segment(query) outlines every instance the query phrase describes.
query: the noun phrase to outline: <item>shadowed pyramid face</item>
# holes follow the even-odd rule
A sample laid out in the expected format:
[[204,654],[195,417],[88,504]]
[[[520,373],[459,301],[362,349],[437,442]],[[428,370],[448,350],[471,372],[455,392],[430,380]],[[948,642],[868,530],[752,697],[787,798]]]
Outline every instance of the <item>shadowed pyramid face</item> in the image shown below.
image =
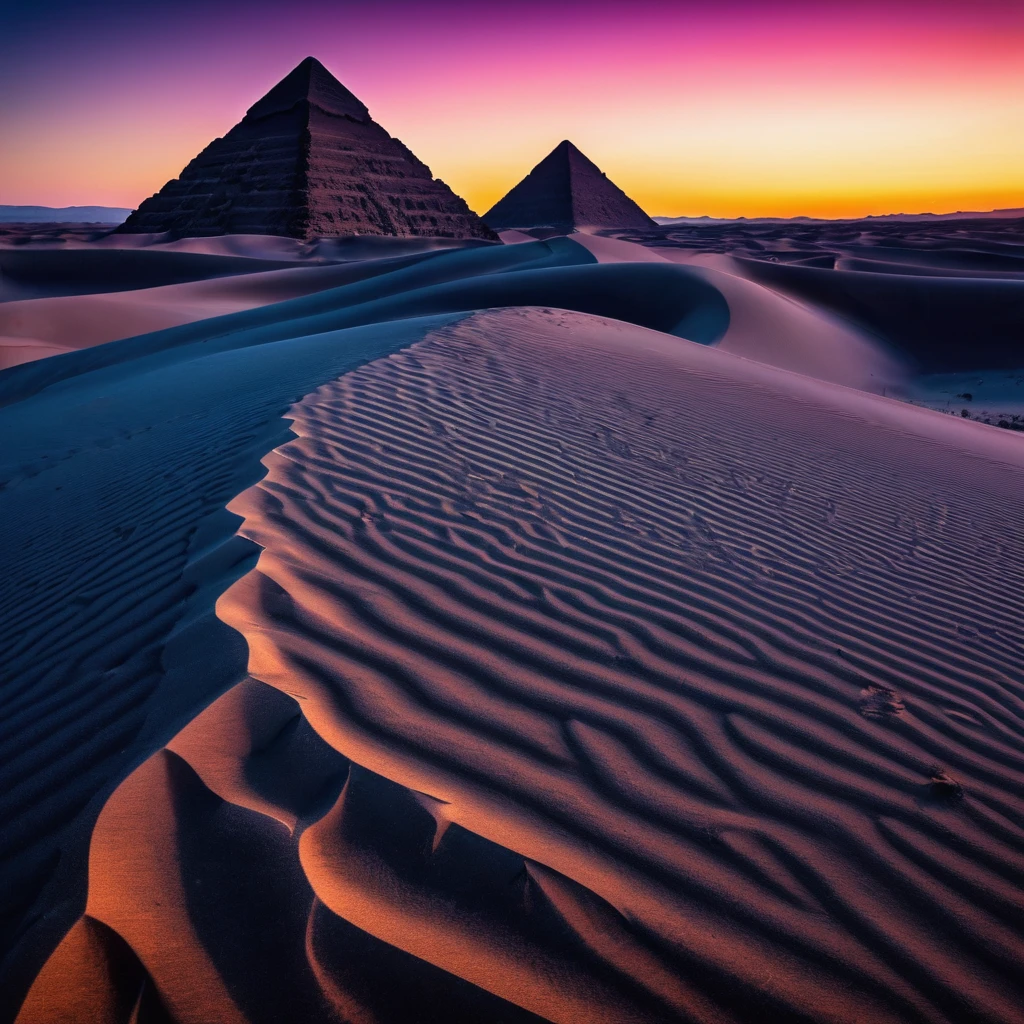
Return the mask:
[[483,217],[493,230],[546,227],[568,232],[581,228],[648,228],[657,226],[639,206],[607,178],[605,174],[570,142],[565,139]]
[[493,232],[443,182],[434,179],[428,167],[372,119],[366,106],[312,57],[308,57],[249,109],[241,122],[202,151],[182,172],[136,210],[119,230],[130,232],[169,232],[178,237],[240,233],[281,235],[306,239],[357,234],[495,239]]

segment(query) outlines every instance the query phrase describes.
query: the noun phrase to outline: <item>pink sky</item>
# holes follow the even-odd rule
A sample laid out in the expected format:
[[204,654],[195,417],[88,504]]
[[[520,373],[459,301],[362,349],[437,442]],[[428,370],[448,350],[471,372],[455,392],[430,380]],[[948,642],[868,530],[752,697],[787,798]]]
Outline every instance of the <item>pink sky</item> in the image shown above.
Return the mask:
[[157,189],[304,56],[314,54],[368,105],[373,115],[481,213],[563,138],[570,138],[652,214],[851,216],[908,210],[990,209],[1024,204],[1024,4],[850,3],[826,7],[794,3],[478,4],[243,5],[236,3],[89,7],[68,3],[63,17],[0,26],[0,203],[134,205]]

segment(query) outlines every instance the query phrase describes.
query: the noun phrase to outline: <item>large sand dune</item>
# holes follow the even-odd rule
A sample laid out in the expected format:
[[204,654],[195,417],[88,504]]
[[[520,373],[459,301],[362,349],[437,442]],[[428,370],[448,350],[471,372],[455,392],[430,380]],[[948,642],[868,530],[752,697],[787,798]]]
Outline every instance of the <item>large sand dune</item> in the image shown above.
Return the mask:
[[623,235],[675,259],[703,261],[705,253],[731,257],[733,272],[820,311],[843,318],[858,329],[873,336],[923,374],[1024,368],[1020,332],[1024,321],[1024,221],[1017,211],[1005,211],[1004,218],[906,221],[883,218],[841,222],[741,221],[665,226],[658,231]]
[[121,366],[124,373],[138,374],[141,368],[180,362],[182,349],[202,343],[204,353],[253,346],[374,323],[499,306],[552,305],[623,319],[703,343],[712,343],[721,338],[729,323],[728,305],[721,293],[690,268],[666,262],[599,264],[586,249],[565,237],[521,245],[441,253],[386,269],[391,272],[348,271],[356,280],[300,298],[84,349],[76,354],[14,366],[0,382],[0,403],[22,399],[56,383],[87,372]]
[[907,349],[788,282],[777,288],[727,254],[677,263],[618,239],[553,239],[468,251],[413,253],[122,290],[117,296],[236,303],[241,310],[24,364],[0,374],[0,510],[5,526],[0,624],[0,1020],[129,1022],[852,1021],[1014,1022],[1020,1020],[1024,817],[1021,436],[869,394],[906,383]]
[[[266,458],[267,477],[229,504],[261,555],[217,603],[218,618],[246,638],[250,679],[230,690],[134,772],[107,800],[91,837],[86,912],[38,978],[20,1020],[147,1000],[175,1020],[278,1020],[287,1009],[325,1019],[404,1020],[427,991],[440,1019],[524,1019],[514,1008],[551,1020],[1014,1020],[1019,1005],[1021,781],[1019,490],[1024,454],[1015,436],[817,382],[616,322],[565,313],[510,309],[431,329],[425,340],[327,383],[292,410],[294,439]],[[366,983],[416,962],[407,996]],[[105,985],[68,986],[68,974]]]
[[255,556],[252,546],[234,537],[237,518],[224,510],[228,500],[260,476],[260,457],[288,436],[282,415],[297,398],[356,364],[423,336],[424,324],[414,321],[222,352],[201,343],[175,352],[175,361],[77,375],[33,398],[0,409],[0,432],[5,440],[0,478],[0,504],[7,540],[0,550],[3,579],[0,641],[5,717],[0,736],[0,910],[0,940],[5,953],[0,998],[12,999],[33,973],[38,956],[80,911],[90,830],[111,786],[186,723],[244,670],[245,644],[212,615],[217,595]]
[[326,265],[285,267],[264,272],[245,261],[246,273],[148,287],[128,288],[104,292],[0,302],[0,369],[67,351],[75,350],[255,308],[389,274],[420,261],[424,253]]

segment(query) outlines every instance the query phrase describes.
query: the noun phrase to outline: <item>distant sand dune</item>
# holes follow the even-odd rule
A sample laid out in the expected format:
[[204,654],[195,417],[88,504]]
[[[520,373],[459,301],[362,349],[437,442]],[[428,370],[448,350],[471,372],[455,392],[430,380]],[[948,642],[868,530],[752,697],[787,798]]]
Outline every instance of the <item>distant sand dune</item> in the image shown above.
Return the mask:
[[[1023,1000],[1024,820],[1021,445],[1015,436],[795,375],[622,323],[571,312],[514,309],[473,315],[321,386],[291,410],[295,437],[266,457],[267,476],[231,502],[260,558],[217,602],[218,616],[246,637],[249,674],[121,783],[102,811],[91,842],[88,909],[38,978],[19,1020],[25,1024],[70,1011],[123,1020],[103,1007],[141,1002],[175,1020],[525,1021],[1018,1021]],[[106,981],[89,1000],[60,1004],[67,969]]]
[[128,374],[145,362],[150,367],[177,361],[180,349],[203,344],[205,353],[250,347],[359,326],[440,314],[472,312],[482,308],[533,305],[568,308],[632,322],[707,345],[719,340],[729,324],[729,309],[722,295],[691,269],[662,262],[597,265],[595,258],[583,247],[564,237],[543,242],[440,253],[425,259],[409,257],[385,274],[372,262],[347,268],[350,279],[341,285],[258,308],[91,347],[67,356],[12,367],[0,381],[0,403],[23,400],[57,383],[89,372],[121,366]]
[[686,264],[720,292],[728,304],[730,315],[728,328],[718,344],[721,348],[742,356],[826,381],[878,394],[899,395],[906,391],[914,362],[877,336],[815,303],[766,286],[747,274],[744,262],[718,254],[693,255],[670,249],[661,251],[674,260]]
[[0,300],[110,292],[180,283],[283,268],[294,266],[293,261],[185,251],[111,249],[101,245],[76,248],[0,247]]
[[1024,279],[974,276],[949,277],[869,272],[783,265],[744,259],[736,261],[750,279],[845,317],[883,339],[924,373],[944,373],[975,369],[1010,369],[1022,366],[1021,327],[1024,322]]
[[141,287],[96,294],[68,295],[0,302],[0,369],[63,352],[150,333],[292,299],[388,274],[418,262],[422,255],[418,254],[328,266],[300,266],[150,287]]

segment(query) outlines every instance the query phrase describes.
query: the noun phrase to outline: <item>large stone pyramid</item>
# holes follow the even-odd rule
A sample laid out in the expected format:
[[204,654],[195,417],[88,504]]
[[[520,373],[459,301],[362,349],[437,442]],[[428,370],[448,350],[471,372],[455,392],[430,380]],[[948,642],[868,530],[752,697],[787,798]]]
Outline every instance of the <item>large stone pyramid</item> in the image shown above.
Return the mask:
[[489,211],[483,217],[487,225],[495,230],[549,227],[567,233],[580,228],[644,228],[657,227],[656,223],[594,164],[569,141],[563,141]]
[[301,238],[360,234],[494,239],[493,232],[405,146],[372,120],[367,107],[310,56],[258,101],[226,135],[213,141],[173,180],[139,206],[119,230],[126,232],[171,232],[179,237],[244,233],[279,235]]

